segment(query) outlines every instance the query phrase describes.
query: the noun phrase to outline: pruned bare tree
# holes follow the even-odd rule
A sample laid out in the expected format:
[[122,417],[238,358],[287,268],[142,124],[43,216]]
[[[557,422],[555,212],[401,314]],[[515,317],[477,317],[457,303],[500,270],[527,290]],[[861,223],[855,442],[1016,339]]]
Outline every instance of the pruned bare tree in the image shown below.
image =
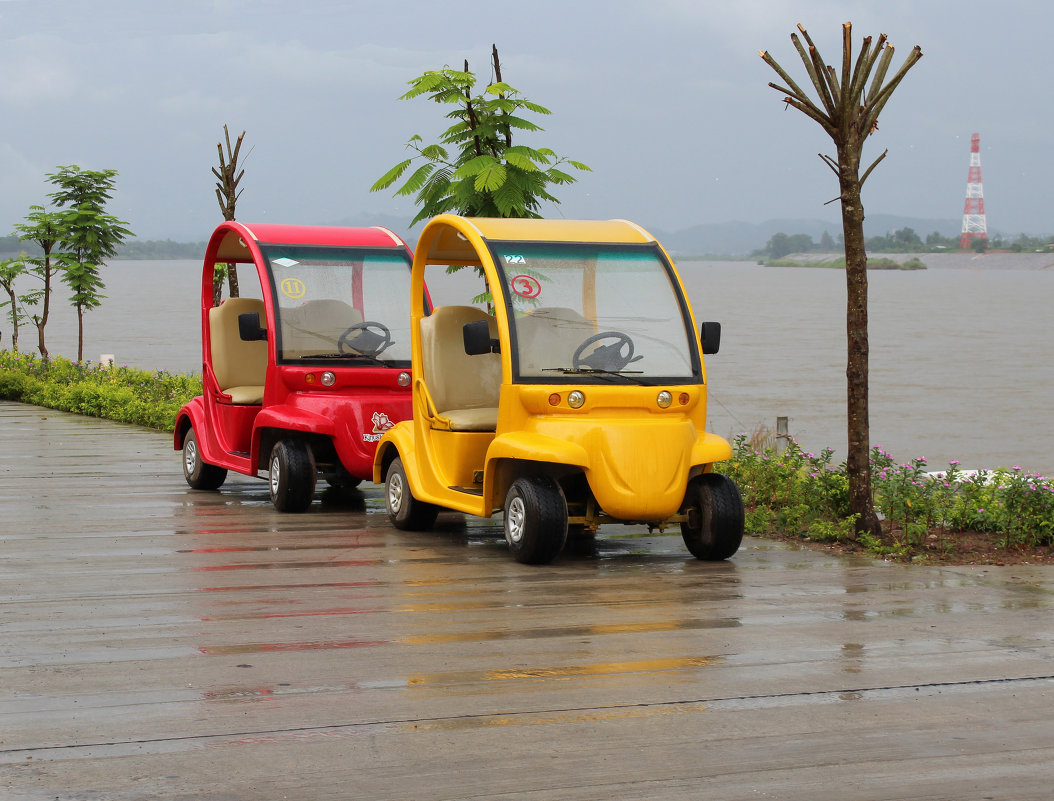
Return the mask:
[[867,137],[878,130],[878,116],[911,67],[922,57],[921,47],[915,46],[894,76],[886,81],[895,50],[884,33],[873,43],[871,37],[864,38],[854,64],[850,22],[843,24],[843,53],[840,71],[824,63],[819,52],[803,26],[797,25],[805,45],[794,32],[790,35],[818,98],[816,103],[765,50],[758,54],[779,76],[783,82],[768,84],[784,96],[784,102],[817,122],[834,141],[836,156],[819,155],[838,178],[844,238],[847,288],[847,391],[848,431],[847,468],[851,514],[856,514],[856,531],[878,536],[881,531],[871,492],[868,386],[869,356],[867,280],[867,263],[863,225],[865,215],[860,193],[865,180],[886,155],[886,150],[860,175],[863,144]]
[[[235,220],[236,203],[241,194],[238,186],[244,174],[244,169],[238,172],[238,158],[245,134],[245,130],[238,137],[232,150],[228,127],[225,123],[224,129],[226,156],[221,142],[217,143],[219,167],[213,167],[212,171],[217,179],[215,194],[225,221]],[[239,289],[236,265],[228,264],[225,269],[228,280],[230,297],[239,297]],[[223,271],[218,270],[214,276],[213,295],[213,305],[219,305],[222,292]]]

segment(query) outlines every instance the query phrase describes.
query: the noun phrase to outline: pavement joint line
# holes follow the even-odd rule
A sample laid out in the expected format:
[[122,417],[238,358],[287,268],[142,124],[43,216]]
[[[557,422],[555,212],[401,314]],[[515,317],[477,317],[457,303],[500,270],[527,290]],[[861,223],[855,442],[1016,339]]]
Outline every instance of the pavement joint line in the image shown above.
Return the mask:
[[245,738],[387,726],[435,723],[463,720],[526,717],[541,715],[598,712],[612,710],[641,709],[798,698],[808,698],[909,690],[934,689],[1054,681],[1054,675],[1041,675],[882,686],[705,698],[683,699],[652,702],[512,711],[443,716],[426,718],[405,718],[297,727],[164,737],[12,748],[0,748],[0,756],[10,756],[22,753],[39,752],[56,752],[67,750]]

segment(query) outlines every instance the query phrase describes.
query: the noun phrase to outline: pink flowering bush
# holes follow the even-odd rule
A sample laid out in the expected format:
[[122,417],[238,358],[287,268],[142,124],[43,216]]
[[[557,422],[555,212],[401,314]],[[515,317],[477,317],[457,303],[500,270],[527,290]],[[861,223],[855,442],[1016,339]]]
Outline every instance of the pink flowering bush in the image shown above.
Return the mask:
[[817,456],[803,451],[793,440],[781,455],[770,448],[756,448],[742,435],[733,438],[733,458],[721,468],[737,482],[744,498],[748,534],[763,535],[776,532],[819,541],[856,540],[874,553],[904,556],[921,548],[954,551],[957,533],[972,531],[994,534],[1002,548],[1054,545],[1054,484],[1049,479],[1024,472],[1019,466],[988,471],[963,472],[956,460],[944,472],[928,472],[925,457],[898,464],[891,455],[876,447],[872,452],[872,488],[875,506],[883,522],[884,538],[856,537],[848,510],[848,485],[844,463],[834,468],[830,463],[832,452],[829,448]]

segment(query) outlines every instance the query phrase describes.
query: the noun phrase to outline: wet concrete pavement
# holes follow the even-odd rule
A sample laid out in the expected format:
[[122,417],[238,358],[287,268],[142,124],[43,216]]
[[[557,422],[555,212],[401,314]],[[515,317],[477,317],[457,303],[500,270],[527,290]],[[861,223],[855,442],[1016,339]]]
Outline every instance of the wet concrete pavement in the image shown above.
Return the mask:
[[544,568],[522,566],[509,558],[497,523],[444,515],[433,534],[400,533],[387,525],[379,488],[369,486],[348,503],[316,503],[306,515],[277,514],[269,503],[264,482],[233,476],[219,494],[190,491],[166,434],[0,401],[0,800],[9,801],[172,799],[227,801],[286,799],[1049,799],[1054,793],[1054,572],[1040,567],[915,567],[839,558],[750,539],[731,562],[710,565],[690,558],[678,536],[643,536],[644,529],[613,527]]

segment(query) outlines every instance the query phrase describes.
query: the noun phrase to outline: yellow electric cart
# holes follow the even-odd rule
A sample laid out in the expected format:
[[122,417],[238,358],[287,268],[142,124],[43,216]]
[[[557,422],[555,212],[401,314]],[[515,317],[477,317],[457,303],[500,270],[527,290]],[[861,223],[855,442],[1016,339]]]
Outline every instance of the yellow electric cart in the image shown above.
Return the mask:
[[486,517],[503,510],[505,537],[517,561],[547,564],[562,551],[569,531],[589,532],[606,523],[642,523],[659,530],[678,523],[689,551],[700,559],[722,560],[737,552],[743,533],[743,506],[735,483],[712,468],[732,455],[728,441],[705,430],[707,399],[703,354],[718,352],[720,324],[697,325],[672,260],[653,236],[632,222],[474,218],[441,214],[425,225],[416,248],[411,277],[412,419],[400,422],[383,434],[376,451],[372,480],[384,483],[388,516],[399,529],[428,530],[442,509]]

